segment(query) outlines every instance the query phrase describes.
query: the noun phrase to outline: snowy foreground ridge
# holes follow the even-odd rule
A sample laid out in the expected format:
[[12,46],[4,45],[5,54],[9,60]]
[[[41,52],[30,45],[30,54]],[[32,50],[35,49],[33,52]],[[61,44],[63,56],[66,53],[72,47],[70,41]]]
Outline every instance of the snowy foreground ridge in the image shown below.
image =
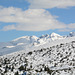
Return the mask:
[[49,35],[48,34],[46,35],[42,35],[41,37],[31,36],[26,36],[18,38],[10,42],[6,43],[0,43],[0,54],[4,56],[0,56],[0,75],[23,75],[21,74],[26,73],[26,75],[75,75],[75,33],[73,32],[72,32],[67,36],[61,36],[55,33],[53,33]]

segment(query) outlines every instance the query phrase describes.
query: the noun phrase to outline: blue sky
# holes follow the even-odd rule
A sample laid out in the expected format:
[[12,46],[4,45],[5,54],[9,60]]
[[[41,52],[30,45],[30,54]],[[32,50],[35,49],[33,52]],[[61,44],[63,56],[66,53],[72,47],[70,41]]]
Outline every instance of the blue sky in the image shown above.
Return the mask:
[[71,32],[75,32],[75,4],[74,0],[66,0],[68,1],[63,0],[59,1],[61,0],[53,0],[55,1],[51,0],[0,0],[0,42],[6,42],[22,36],[27,36],[25,35],[32,36],[32,35],[41,36],[43,34],[49,34],[53,32],[57,33],[61,35],[68,35],[70,31]]

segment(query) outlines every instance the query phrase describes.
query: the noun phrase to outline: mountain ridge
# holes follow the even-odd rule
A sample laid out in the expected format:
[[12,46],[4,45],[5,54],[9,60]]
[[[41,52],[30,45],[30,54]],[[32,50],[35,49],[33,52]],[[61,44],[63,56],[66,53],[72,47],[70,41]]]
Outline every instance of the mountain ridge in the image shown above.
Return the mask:
[[70,32],[69,36],[68,37],[64,36],[66,37],[60,35],[53,32],[53,34],[52,32],[49,36],[48,34],[40,36],[41,37],[33,36],[23,36],[13,40],[9,42],[4,43],[0,43],[0,55],[8,54],[14,52],[22,50],[26,50],[27,48],[31,48],[34,47],[32,48],[42,46],[48,43],[50,43],[54,41],[61,40],[71,37],[74,37],[75,35],[75,33],[74,32]]

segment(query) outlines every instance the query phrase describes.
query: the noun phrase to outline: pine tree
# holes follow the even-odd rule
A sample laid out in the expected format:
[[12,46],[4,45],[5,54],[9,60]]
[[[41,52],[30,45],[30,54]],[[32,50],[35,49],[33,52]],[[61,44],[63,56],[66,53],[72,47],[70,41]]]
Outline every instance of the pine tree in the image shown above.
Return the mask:
[[15,73],[14,75],[19,75],[18,71],[16,72]]

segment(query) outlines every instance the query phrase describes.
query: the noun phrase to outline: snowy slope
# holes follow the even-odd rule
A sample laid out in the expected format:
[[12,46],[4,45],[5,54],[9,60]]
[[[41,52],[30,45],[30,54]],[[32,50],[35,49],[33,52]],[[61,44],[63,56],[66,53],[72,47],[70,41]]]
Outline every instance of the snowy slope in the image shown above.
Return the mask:
[[6,55],[0,57],[0,62],[1,60],[0,65],[1,65],[0,69],[1,71],[0,73],[3,73],[5,75],[14,75],[17,71],[19,74],[19,75],[23,74],[24,70],[27,74],[28,75],[38,75],[36,74],[43,75],[75,75],[75,37],[70,37],[63,39],[59,40],[51,41],[53,42],[48,42],[44,44],[39,46],[35,46],[29,49],[13,53]]

